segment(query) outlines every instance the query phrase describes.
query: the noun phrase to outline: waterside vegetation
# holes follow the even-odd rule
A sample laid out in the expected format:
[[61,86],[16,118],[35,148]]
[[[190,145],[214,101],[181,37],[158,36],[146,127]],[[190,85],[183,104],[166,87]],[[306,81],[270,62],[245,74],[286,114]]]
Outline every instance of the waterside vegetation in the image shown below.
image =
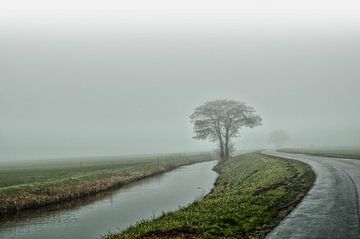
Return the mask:
[[187,207],[175,212],[166,213],[162,216],[154,220],[140,222],[117,235],[108,235],[105,239],[162,238],[262,238],[280,222],[297,204],[306,194],[314,182],[314,174],[309,166],[301,162],[263,155],[259,153],[251,153],[221,161],[216,168],[219,173],[219,177],[212,192],[202,200],[195,202]]
[[216,158],[213,154],[205,153],[197,154],[175,154],[169,155],[133,158],[129,159],[123,158],[119,159],[115,157],[109,158],[60,160],[52,160],[33,162],[27,162],[7,164],[3,163],[0,168],[0,215],[12,214],[25,209],[30,209],[37,208],[48,205],[56,204],[82,198],[109,190],[118,188],[126,183],[173,169],[179,166],[200,162],[212,160]]

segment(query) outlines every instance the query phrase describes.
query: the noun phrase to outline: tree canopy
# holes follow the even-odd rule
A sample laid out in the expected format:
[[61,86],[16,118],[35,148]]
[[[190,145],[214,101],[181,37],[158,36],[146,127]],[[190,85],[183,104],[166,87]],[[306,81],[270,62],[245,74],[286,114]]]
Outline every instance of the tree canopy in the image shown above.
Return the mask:
[[195,135],[193,138],[201,140],[202,139],[209,139],[210,141],[217,142],[219,147],[220,158],[225,159],[230,156],[233,145],[231,141],[232,138],[239,136],[239,132],[241,128],[246,127],[252,128],[261,125],[262,119],[256,112],[255,109],[242,102],[232,100],[220,99],[219,100],[209,101],[198,107],[194,111],[190,116],[191,121],[194,125],[194,131]]

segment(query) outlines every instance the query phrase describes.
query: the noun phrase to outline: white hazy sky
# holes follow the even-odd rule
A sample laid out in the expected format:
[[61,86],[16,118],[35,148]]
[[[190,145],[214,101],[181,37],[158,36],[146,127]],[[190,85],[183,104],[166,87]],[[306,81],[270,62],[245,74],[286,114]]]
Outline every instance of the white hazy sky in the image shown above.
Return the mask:
[[340,1],[330,0],[304,0],[300,1],[282,0],[255,0],[247,1],[223,0],[219,1],[209,0],[184,0],[180,1],[160,0],[149,1],[145,0],[120,1],[112,0],[93,1],[85,0],[64,0],[60,1],[48,0],[2,0],[0,10],[1,27],[42,27],[52,25],[71,27],[92,27],[96,24],[109,27],[109,25],[141,25],[146,26],[179,24],[183,26],[228,24],[243,25],[279,24],[283,26],[295,24],[310,26],[314,24],[326,27],[346,23],[346,25],[353,24],[355,19],[359,19],[360,2],[355,0],[344,0]]
[[99,1],[89,0],[64,0],[60,1],[48,0],[34,0],[30,1],[24,0],[4,0],[2,3],[3,7],[9,9],[37,9],[37,11],[41,11],[43,9],[77,9],[80,11],[91,9],[144,9],[212,9],[214,10],[223,9],[295,9],[299,10],[306,9],[325,9],[329,10],[350,9],[359,8],[359,2],[355,0],[345,0],[341,1],[335,0],[305,0],[301,1],[287,0],[256,0],[248,1],[226,0],[184,0],[180,1],[168,0],[154,0],[150,1],[144,0],[120,1],[112,0],[103,0]]
[[205,101],[220,98],[228,98],[246,102],[257,109],[264,119],[264,125],[256,129],[243,131],[242,137],[236,140],[239,149],[266,147],[268,134],[274,130],[282,129],[288,133],[294,146],[318,145],[323,146],[360,145],[360,118],[358,94],[360,87],[360,1],[293,1],[287,0],[269,1],[202,1],[136,0],[130,1],[40,0],[3,0],[0,4],[0,160],[102,155],[157,153],[208,150],[213,148],[212,144],[191,140],[192,130],[188,117],[193,108]]

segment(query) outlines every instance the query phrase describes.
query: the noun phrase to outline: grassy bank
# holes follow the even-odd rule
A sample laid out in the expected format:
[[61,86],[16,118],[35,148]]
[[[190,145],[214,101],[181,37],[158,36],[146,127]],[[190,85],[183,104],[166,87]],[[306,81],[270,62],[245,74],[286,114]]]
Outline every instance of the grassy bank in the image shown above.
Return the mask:
[[21,210],[49,205],[81,198],[118,187],[126,183],[155,174],[167,171],[179,166],[214,159],[214,156],[210,154],[175,154],[173,155],[157,156],[126,159],[109,158],[101,159],[84,159],[62,160],[27,162],[2,163],[0,166],[0,214],[10,214]]
[[316,156],[330,157],[341,158],[356,159],[360,159],[360,147],[356,148],[307,148],[289,149],[285,149],[277,150],[281,152],[291,153],[306,154]]
[[212,192],[204,199],[176,212],[165,214],[159,218],[151,221],[145,221],[129,228],[120,234],[106,236],[107,239],[144,238],[262,238],[286,216],[304,196],[313,183],[314,175],[310,167],[300,162],[263,155],[259,153],[252,153],[230,159],[223,164],[217,166],[220,175]]

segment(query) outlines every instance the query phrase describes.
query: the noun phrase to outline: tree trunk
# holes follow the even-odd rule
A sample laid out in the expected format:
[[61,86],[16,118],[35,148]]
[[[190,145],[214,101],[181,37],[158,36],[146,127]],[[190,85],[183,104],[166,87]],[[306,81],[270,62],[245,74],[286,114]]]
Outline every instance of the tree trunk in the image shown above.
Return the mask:
[[220,151],[220,155],[219,155],[221,160],[224,160],[225,159],[224,144],[222,140],[221,139],[219,143]]
[[224,153],[225,159],[228,159],[230,155],[229,148],[229,143],[230,139],[229,134],[229,129],[226,129],[225,140],[225,146],[224,144],[225,151]]
[[216,131],[219,142],[219,146],[220,152],[219,151],[220,156],[219,154],[221,160],[224,160],[225,159],[224,144],[223,138],[221,134],[221,132],[219,119],[219,117],[215,123],[216,127]]
[[225,150],[224,154],[224,158],[227,159],[229,158],[229,141],[227,137],[225,140],[225,147],[224,145]]

